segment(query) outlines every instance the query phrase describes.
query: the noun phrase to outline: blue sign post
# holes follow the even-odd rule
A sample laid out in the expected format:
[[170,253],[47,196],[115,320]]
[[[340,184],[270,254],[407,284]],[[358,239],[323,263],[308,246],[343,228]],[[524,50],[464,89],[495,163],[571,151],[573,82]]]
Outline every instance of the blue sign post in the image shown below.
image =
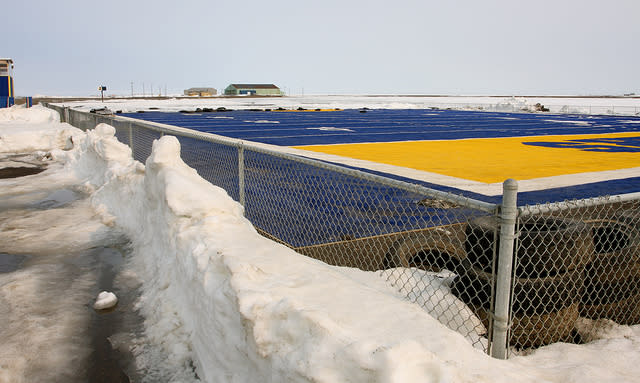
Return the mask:
[[14,98],[12,97],[0,96],[0,108],[5,108],[10,107],[14,105]]

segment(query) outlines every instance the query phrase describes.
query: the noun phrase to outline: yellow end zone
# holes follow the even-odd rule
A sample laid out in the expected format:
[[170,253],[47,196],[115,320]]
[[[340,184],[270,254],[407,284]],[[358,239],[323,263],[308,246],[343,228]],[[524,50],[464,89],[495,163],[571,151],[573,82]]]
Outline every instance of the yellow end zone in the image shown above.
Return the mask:
[[[636,145],[626,152],[617,152],[614,150],[626,149],[623,138],[640,138],[640,133],[613,133],[605,134],[545,136],[424,141],[299,146],[294,148],[336,155],[431,172],[453,177],[486,183],[502,182],[507,178],[524,180],[580,173],[633,168],[640,166],[640,154]],[[605,151],[586,151],[590,139],[599,140],[593,145]]]

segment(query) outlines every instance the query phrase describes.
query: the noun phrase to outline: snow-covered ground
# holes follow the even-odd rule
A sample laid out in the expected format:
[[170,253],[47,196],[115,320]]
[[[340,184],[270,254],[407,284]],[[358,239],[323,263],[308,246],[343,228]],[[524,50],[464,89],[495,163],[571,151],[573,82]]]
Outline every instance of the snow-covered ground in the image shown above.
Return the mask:
[[[136,306],[143,318],[147,340],[169,356],[162,360],[180,381],[234,382],[640,382],[640,326],[622,326],[607,322],[582,321],[582,337],[592,341],[582,345],[558,343],[506,361],[495,360],[474,348],[463,336],[441,324],[425,309],[408,301],[378,273],[329,266],[262,237],[244,217],[242,206],[231,199],[222,189],[206,182],[180,159],[180,145],[174,137],[166,136],[154,143],[152,154],[144,165],[133,160],[129,148],[116,140],[112,126],[101,125],[86,133],[60,122],[55,113],[39,106],[29,109],[18,107],[0,110],[0,154],[33,153],[48,158],[57,165],[40,174],[0,181],[0,197],[37,192],[46,176],[46,185],[80,185],[89,196],[89,208],[100,224],[82,225],[83,216],[68,237],[70,244],[77,237],[95,237],[106,227],[116,228],[132,241],[132,253],[127,262],[127,277],[139,280],[141,293]],[[33,361],[25,357],[19,366],[0,360],[0,382],[20,382]],[[68,302],[75,327],[83,327],[80,307],[91,306],[96,296],[83,296]],[[13,308],[36,297],[26,289],[24,295],[3,295],[4,300],[14,297]],[[10,353],[5,342],[0,343],[0,356]],[[3,274],[14,279],[21,278],[15,271]],[[51,353],[64,349],[62,338],[59,345]],[[12,227],[0,227],[10,234]],[[23,339],[36,344],[39,339]]]
[[149,99],[130,100],[117,98],[106,98],[103,104],[100,100],[68,102],[64,105],[87,111],[91,109],[106,106],[113,111],[132,112],[154,108],[163,111],[193,110],[199,108],[256,109],[274,108],[296,109],[300,107],[310,109],[320,108],[325,109],[357,109],[361,108],[380,109],[427,109],[432,107],[507,112],[536,111],[536,104],[544,105],[550,112],[561,113],[640,115],[640,98],[624,97],[617,98],[547,97],[507,97],[469,96],[444,96],[440,97],[418,96],[352,96],[308,95],[310,96],[272,97],[260,98],[242,97],[188,98],[159,100]]

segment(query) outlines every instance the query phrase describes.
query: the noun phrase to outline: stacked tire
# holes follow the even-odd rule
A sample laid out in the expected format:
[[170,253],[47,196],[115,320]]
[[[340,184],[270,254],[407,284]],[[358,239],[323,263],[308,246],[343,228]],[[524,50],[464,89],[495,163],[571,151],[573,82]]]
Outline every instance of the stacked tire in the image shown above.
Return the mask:
[[613,220],[597,220],[591,221],[595,256],[585,269],[585,286],[580,309],[580,315],[594,319],[603,318],[610,319],[620,324],[632,325],[640,323],[640,237],[638,229],[634,221],[624,214]]
[[[586,223],[549,216],[529,216],[521,219],[518,227],[519,233],[516,249],[512,289],[511,345],[521,348],[535,347],[560,341],[570,340],[579,313],[584,281],[584,269],[593,259],[593,244],[590,227]],[[454,294],[467,303],[488,326],[490,314],[493,310],[494,282],[494,271],[498,261],[497,256],[494,264],[493,253],[498,254],[500,229],[498,217],[480,217],[469,221],[466,231],[465,247],[467,254],[452,288]]]
[[385,264],[386,268],[400,267],[410,268],[414,267],[428,271],[438,272],[444,269],[452,271],[459,269],[460,262],[466,255],[464,248],[464,230],[465,226],[461,224],[457,224],[443,227],[439,227],[407,234],[393,243],[385,257]]

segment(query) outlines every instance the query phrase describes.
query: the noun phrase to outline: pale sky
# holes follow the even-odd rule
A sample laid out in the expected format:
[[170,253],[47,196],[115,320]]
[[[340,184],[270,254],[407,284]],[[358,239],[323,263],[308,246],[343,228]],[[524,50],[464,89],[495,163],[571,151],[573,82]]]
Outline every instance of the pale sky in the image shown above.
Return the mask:
[[539,0],[526,2],[517,0],[382,1],[374,0],[329,0],[310,2],[302,0],[237,0],[233,1],[205,0],[116,0],[101,2],[89,0],[32,0],[11,2],[3,7],[4,36],[0,45],[0,57],[13,57],[15,64],[15,86],[17,95],[96,95],[99,84],[107,86],[107,94],[130,95],[132,81],[135,93],[164,90],[175,95],[190,87],[214,87],[220,91],[230,83],[274,83],[291,94],[420,94],[473,95],[588,95],[640,93],[640,0]]

